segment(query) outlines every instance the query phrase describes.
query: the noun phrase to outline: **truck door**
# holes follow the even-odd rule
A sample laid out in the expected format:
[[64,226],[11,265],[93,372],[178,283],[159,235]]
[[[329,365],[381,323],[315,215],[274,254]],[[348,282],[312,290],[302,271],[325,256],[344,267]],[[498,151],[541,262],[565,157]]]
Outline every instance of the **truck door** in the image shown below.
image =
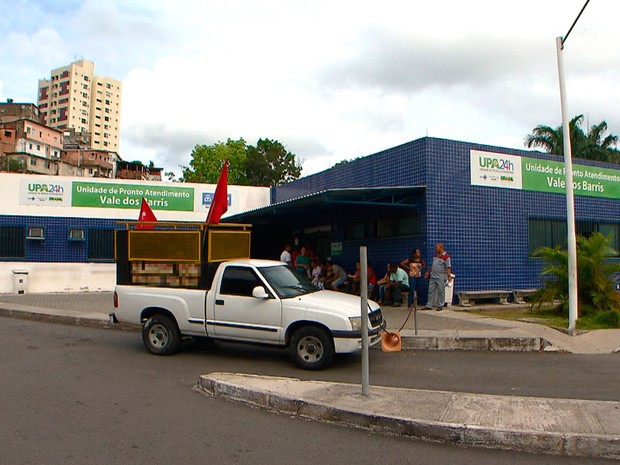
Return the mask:
[[[272,293],[254,269],[248,266],[230,265],[225,268],[215,297],[214,314],[214,321],[207,323],[213,326],[214,336],[248,341],[278,343],[283,340],[282,321],[282,308],[280,299]],[[252,293],[255,286],[261,286],[266,290],[268,297],[264,298],[253,297]]]

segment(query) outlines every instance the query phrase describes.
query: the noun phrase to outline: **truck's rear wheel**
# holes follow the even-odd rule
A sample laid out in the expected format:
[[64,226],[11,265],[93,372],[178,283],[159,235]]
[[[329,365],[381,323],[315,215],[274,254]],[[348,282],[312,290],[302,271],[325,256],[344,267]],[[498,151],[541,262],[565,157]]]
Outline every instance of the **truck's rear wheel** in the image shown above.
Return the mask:
[[154,315],[148,319],[143,328],[142,334],[144,344],[151,353],[159,355],[170,355],[175,353],[179,348],[181,340],[181,335],[177,326],[173,320],[166,316],[162,315]]
[[289,349],[291,356],[296,364],[303,369],[314,370],[319,370],[325,368],[332,362],[334,354],[334,348],[332,340],[326,331],[320,328],[311,326],[299,328],[292,336]]

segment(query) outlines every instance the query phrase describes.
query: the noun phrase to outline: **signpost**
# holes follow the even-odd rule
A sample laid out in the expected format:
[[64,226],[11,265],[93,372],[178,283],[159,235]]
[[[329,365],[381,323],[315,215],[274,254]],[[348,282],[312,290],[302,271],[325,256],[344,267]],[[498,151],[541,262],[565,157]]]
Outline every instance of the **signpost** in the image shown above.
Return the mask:
[[362,360],[362,393],[365,397],[369,395],[369,348],[368,325],[368,282],[367,275],[368,271],[367,260],[367,246],[360,246],[360,284],[361,306]]

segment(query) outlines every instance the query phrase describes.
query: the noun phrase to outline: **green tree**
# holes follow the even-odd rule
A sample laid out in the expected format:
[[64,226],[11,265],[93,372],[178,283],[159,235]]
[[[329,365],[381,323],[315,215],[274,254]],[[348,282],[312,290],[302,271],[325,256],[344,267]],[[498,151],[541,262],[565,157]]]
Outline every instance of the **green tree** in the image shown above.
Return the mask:
[[219,178],[224,161],[229,158],[228,179],[229,184],[247,185],[246,166],[246,143],[244,139],[233,140],[229,138],[226,142],[220,142],[210,145],[196,145],[191,154],[190,166],[183,166],[181,182],[192,182],[216,184]]
[[246,152],[247,158],[246,173],[249,185],[273,187],[300,178],[302,167],[298,158],[294,154],[287,150],[285,146],[276,140],[264,139],[258,139],[256,146],[248,146]]
[[17,172],[26,172],[25,164],[24,160],[20,159],[10,158],[5,156],[0,158],[0,171]]
[[[607,123],[603,121],[593,126],[585,134],[581,127],[584,117],[583,115],[577,115],[569,122],[569,126],[572,154],[573,158],[577,158],[609,162],[620,163],[620,157],[617,148],[618,136],[611,134],[603,136],[608,129]],[[524,140],[524,145],[529,148],[539,148],[552,155],[563,155],[563,126],[553,128],[549,126],[539,125],[533,129],[532,134],[527,135]]]
[[[620,310],[620,297],[615,289],[614,274],[620,272],[620,263],[609,261],[610,257],[617,255],[616,251],[610,247],[611,236],[605,236],[600,233],[594,233],[589,237],[577,236],[577,263],[578,303],[579,315],[584,316],[589,314],[613,310]],[[553,304],[555,300],[561,303],[555,308],[560,314],[568,315],[568,253],[558,245],[554,248],[544,247],[535,252],[535,256],[539,256],[547,262],[541,275],[548,278],[543,285],[531,298],[531,306],[540,308],[541,304]]]

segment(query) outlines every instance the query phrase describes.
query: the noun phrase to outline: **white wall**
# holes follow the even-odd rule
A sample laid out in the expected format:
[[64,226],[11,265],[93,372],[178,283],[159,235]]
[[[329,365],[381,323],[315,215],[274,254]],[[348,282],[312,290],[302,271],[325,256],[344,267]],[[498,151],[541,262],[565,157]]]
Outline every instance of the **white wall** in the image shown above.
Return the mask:
[[0,262],[0,293],[14,293],[15,286],[13,270],[23,270],[28,271],[26,293],[73,292],[113,291],[115,283],[115,264],[111,263],[100,264],[90,263],[45,263],[23,262]]
[[[0,173],[0,215],[17,215],[63,217],[110,218],[136,220],[140,209],[139,204],[134,208],[118,208],[106,206],[90,207],[80,207],[72,206],[72,187],[74,182],[96,184],[105,188],[111,185],[136,186],[146,189],[169,188],[182,188],[191,190],[194,196],[193,211],[179,211],[151,206],[159,221],[205,221],[210,206],[202,204],[203,193],[214,193],[216,184],[179,183],[74,177],[26,175],[15,173]],[[225,216],[231,215],[265,206],[270,203],[270,189],[266,187],[240,186],[228,185],[228,193],[231,197],[231,203]],[[59,187],[62,192],[50,193],[43,192],[31,193],[28,187],[37,184]]]

